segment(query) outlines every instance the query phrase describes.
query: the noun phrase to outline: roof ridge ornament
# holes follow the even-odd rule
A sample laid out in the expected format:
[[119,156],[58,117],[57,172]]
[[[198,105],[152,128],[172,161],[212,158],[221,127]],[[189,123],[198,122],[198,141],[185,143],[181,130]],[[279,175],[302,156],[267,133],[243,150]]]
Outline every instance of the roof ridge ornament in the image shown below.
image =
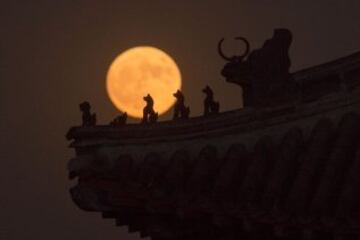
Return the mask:
[[[266,40],[262,47],[254,50],[249,53],[250,45],[246,39],[242,37],[234,38],[246,42],[246,50],[243,55],[228,57],[224,54],[221,48],[224,39],[221,39],[218,44],[218,51],[220,56],[227,61],[220,74],[225,77],[228,82],[240,85],[243,89],[243,105],[254,107],[273,106],[295,99],[298,95],[299,89],[293,80],[289,71],[291,65],[291,61],[288,53],[292,40],[292,34],[290,30],[286,29],[275,29],[272,38]],[[249,57],[244,61],[245,56]]]

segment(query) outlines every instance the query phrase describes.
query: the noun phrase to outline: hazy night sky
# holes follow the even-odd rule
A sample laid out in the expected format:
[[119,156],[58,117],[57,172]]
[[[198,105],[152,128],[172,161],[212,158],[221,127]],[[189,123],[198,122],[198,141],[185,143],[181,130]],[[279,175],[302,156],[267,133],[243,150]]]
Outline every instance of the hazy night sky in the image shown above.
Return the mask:
[[[0,186],[0,240],[45,239],[63,240],[68,239],[139,239],[138,234],[128,234],[127,229],[114,227],[114,221],[102,219],[100,213],[90,213],[79,210],[71,200],[68,190],[73,183],[67,180],[66,163],[74,154],[64,137],[69,127],[79,124],[81,116],[77,105],[84,100],[89,100],[98,115],[100,123],[108,123],[117,113],[107,96],[105,89],[105,76],[110,63],[122,50],[139,45],[152,45],[164,50],[177,61],[183,75],[183,91],[194,115],[200,115],[202,108],[202,87],[207,84],[213,87],[216,99],[220,101],[223,111],[241,107],[240,88],[225,82],[219,73],[225,62],[217,55],[216,46],[220,37],[246,36],[254,49],[258,47],[272,35],[273,28],[284,27],[292,30],[294,39],[291,49],[293,71],[338,58],[360,50],[360,0],[266,0],[180,1],[56,1],[14,1],[2,1],[0,7],[0,89],[1,93],[0,156],[1,165]],[[226,51],[235,50],[234,42],[227,42]]]

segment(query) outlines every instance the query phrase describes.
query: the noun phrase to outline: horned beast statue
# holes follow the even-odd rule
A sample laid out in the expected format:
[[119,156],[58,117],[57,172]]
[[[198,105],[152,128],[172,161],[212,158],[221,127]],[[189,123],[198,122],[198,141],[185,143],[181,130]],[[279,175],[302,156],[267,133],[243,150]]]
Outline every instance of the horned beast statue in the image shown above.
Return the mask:
[[250,50],[250,45],[247,39],[242,37],[237,37],[234,39],[238,40],[242,40],[246,45],[246,50],[245,50],[243,55],[237,56],[235,55],[231,57],[226,56],[223,52],[222,47],[222,43],[223,45],[224,38],[221,39],[218,44],[218,52],[221,57],[227,62],[221,72],[221,73],[226,79],[229,82],[238,84],[242,86],[247,85],[245,81],[247,80],[242,78],[242,76],[248,74],[249,70],[250,70],[249,65],[248,63],[243,61],[244,59],[248,54]]
[[265,42],[263,46],[259,49],[253,50],[249,55],[250,47],[249,41],[242,37],[237,37],[236,40],[242,40],[246,45],[246,49],[243,55],[229,57],[224,54],[222,50],[222,44],[225,39],[221,39],[218,44],[218,51],[220,56],[227,62],[221,72],[226,79],[226,81],[240,85],[243,90],[243,100],[244,106],[267,106],[287,101],[296,97],[297,89],[296,85],[292,79],[289,70],[291,63],[288,53],[292,40],[292,33],[287,29],[275,29],[273,37]]
[[233,64],[235,63],[239,63],[243,61],[243,58],[247,56],[250,50],[250,45],[247,39],[242,37],[237,37],[234,39],[238,40],[242,40],[245,44],[246,45],[246,49],[243,55],[237,56],[235,55],[231,57],[228,57],[223,53],[222,48],[222,44],[224,40],[224,38],[221,39],[218,44],[218,51],[221,57]]

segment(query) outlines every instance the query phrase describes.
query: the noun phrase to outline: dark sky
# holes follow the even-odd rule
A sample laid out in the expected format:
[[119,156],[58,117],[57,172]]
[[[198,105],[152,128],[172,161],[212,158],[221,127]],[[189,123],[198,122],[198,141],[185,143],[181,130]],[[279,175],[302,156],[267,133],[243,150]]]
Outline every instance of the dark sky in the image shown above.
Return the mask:
[[[97,0],[77,1],[18,1],[0,2],[0,89],[1,93],[0,150],[1,171],[0,180],[0,239],[9,240],[16,239],[88,239],[138,239],[137,234],[127,234],[125,228],[116,228],[113,221],[101,219],[101,215],[80,211],[70,199],[68,189],[73,183],[67,180],[66,163],[74,154],[64,137],[69,127],[80,123],[79,103],[86,99],[91,102],[102,123],[107,123],[116,115],[116,111],[107,97],[105,90],[105,76],[108,66],[117,54],[126,49],[138,45],[152,45],[162,49],[175,58],[184,77],[183,90],[194,116],[200,114],[202,98],[201,88],[207,84],[213,87],[216,97],[221,103],[223,111],[241,107],[240,88],[226,83],[219,74],[224,62],[216,53],[216,44],[221,37],[246,36],[254,48],[261,46],[264,40],[270,37],[274,28],[285,27],[292,30],[294,37],[291,53],[293,65],[292,70],[296,70],[338,58],[360,50],[360,0],[277,0],[168,1],[101,1]],[[227,42],[226,51],[235,51],[235,43]]]

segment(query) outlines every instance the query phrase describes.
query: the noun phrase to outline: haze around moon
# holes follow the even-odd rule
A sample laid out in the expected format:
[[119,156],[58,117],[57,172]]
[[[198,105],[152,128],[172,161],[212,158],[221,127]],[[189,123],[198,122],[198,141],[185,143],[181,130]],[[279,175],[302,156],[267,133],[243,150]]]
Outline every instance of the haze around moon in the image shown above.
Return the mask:
[[181,73],[175,61],[167,54],[163,51],[157,48],[148,46],[139,46],[127,50],[120,54],[111,64],[107,74],[106,84],[106,88],[110,99],[117,109],[123,112],[127,112],[128,115],[135,118],[142,118],[143,110],[146,104],[143,97],[149,94],[154,98],[154,110],[160,114],[164,113],[172,107],[176,100],[173,95],[177,90],[181,89]]

